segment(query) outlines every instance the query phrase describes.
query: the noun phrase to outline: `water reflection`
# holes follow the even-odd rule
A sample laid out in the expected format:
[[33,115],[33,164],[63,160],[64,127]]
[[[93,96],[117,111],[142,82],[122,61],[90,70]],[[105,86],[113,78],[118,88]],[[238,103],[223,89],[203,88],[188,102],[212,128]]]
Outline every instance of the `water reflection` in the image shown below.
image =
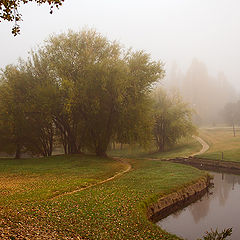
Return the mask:
[[[195,224],[197,224],[200,220],[201,219],[206,217],[209,210],[209,205],[210,203],[209,198],[206,198],[206,201],[200,201],[195,204],[190,205],[189,208],[190,208],[189,210],[193,217]],[[199,208],[201,208],[201,211],[199,211]]]
[[205,195],[202,199],[180,211],[158,222],[157,224],[168,231],[189,240],[194,240],[203,236],[206,231],[212,229],[218,228],[220,230],[226,228],[233,227],[233,234],[231,238],[233,240],[240,240],[240,210],[239,206],[240,198],[240,176],[238,175],[210,172],[214,177],[214,188],[211,189],[209,193]]

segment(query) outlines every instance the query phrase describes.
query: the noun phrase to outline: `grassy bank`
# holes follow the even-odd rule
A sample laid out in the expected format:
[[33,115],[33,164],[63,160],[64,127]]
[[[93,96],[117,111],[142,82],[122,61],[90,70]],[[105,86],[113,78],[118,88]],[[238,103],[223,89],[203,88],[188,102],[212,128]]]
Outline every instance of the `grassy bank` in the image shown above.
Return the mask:
[[123,170],[125,166],[116,160],[106,159],[98,159],[92,156],[74,156],[70,157],[61,156],[52,158],[38,159],[16,160],[0,160],[0,181],[1,191],[5,195],[1,194],[0,215],[0,235],[5,239],[24,239],[20,236],[28,237],[26,239],[179,239],[176,237],[166,233],[154,224],[148,221],[146,217],[146,206],[161,196],[174,191],[202,177],[204,173],[194,168],[178,164],[145,160],[128,160],[132,166],[131,171],[112,181],[86,189],[83,191],[50,200],[49,197],[56,195],[56,193],[70,191],[111,176],[115,173]]
[[218,160],[222,160],[222,152],[223,154],[223,160],[228,161],[235,161],[239,162],[240,160],[240,134],[238,130],[235,138],[233,135],[232,128],[222,127],[224,128],[209,128],[201,129],[200,134],[201,137],[208,143],[210,147],[208,151],[200,156],[200,157]]
[[123,163],[105,158],[100,159],[94,156],[55,156],[53,157],[34,159],[0,159],[0,189],[1,193],[0,198],[0,205],[8,204],[12,205],[21,202],[42,200],[50,198],[58,195],[67,192],[91,185],[112,176],[117,172],[122,171],[125,167]]

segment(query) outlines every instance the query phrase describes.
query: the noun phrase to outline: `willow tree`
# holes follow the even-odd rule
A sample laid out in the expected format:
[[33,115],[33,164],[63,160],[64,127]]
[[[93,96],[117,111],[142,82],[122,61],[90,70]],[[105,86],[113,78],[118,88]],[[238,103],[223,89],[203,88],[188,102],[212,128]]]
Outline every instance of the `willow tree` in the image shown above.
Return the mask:
[[36,154],[40,154],[44,156],[50,156],[52,152],[54,129],[53,122],[48,110],[50,107],[50,97],[53,93],[52,89],[48,90],[47,86],[41,87],[36,80],[36,76],[33,77],[29,72],[20,65],[17,66],[9,65],[3,71],[0,77],[1,80],[0,89],[0,150],[4,152],[13,153],[15,152],[15,157],[20,159],[21,152],[27,151]]
[[74,146],[75,150],[86,149],[93,151],[98,155],[105,155],[108,145],[112,138],[123,139],[127,140],[132,139],[138,140],[149,134],[149,129],[147,115],[149,107],[149,93],[154,83],[160,79],[163,75],[162,63],[151,60],[150,56],[142,51],[135,52],[123,49],[119,43],[110,41],[98,33],[92,30],[78,32],[71,32],[50,37],[46,43],[39,51],[33,54],[39,59],[48,62],[47,71],[51,72],[62,93],[64,105],[62,110],[67,117],[62,118],[64,115],[56,115],[56,125],[66,136],[69,145]]
[[173,145],[180,139],[184,137],[190,136],[196,132],[196,129],[192,122],[192,115],[193,111],[192,110],[187,103],[183,102],[181,97],[177,93],[171,94],[167,94],[163,89],[159,88],[153,93],[154,107],[154,128],[153,132],[156,145],[159,151],[162,152]]
[[25,84],[25,76],[14,66],[7,66],[0,76],[1,81],[0,90],[0,150],[10,153],[15,153],[16,158],[19,158],[22,147],[25,140],[26,134],[27,125],[25,121],[25,115],[24,113],[26,108],[24,96],[23,96],[26,89],[24,88]]

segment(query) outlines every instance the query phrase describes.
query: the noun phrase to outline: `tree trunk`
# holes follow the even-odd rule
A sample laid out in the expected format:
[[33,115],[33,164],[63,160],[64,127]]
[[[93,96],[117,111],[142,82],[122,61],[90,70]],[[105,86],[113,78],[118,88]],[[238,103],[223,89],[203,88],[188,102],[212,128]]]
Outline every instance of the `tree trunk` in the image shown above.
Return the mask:
[[236,135],[235,128],[235,124],[233,123],[232,125],[233,129],[233,134],[235,138]]
[[161,143],[159,143],[158,146],[158,151],[160,152],[164,152],[164,145]]
[[106,157],[107,156],[106,151],[107,151],[108,143],[107,145],[103,144],[102,144],[101,140],[100,143],[98,143],[95,149],[95,152],[97,156]]
[[20,144],[17,144],[16,146],[15,159],[20,159],[21,155],[21,148]]
[[101,150],[97,150],[96,153],[97,156],[102,157],[107,157],[106,151]]

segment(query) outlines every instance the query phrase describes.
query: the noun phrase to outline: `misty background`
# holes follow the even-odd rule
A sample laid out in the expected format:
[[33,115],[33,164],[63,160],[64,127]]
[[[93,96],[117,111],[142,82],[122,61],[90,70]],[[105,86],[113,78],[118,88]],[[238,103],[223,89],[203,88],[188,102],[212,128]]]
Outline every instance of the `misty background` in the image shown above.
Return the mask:
[[153,59],[160,60],[165,64],[166,76],[161,84],[170,89],[178,88],[183,97],[196,111],[195,121],[200,124],[216,124],[219,119],[219,113],[227,102],[233,102],[238,100],[240,87],[239,83],[240,73],[239,63],[240,59],[240,50],[239,46],[240,38],[240,17],[239,13],[240,1],[236,0],[208,0],[133,0],[129,1],[93,0],[88,1],[74,0],[65,0],[63,6],[50,15],[48,6],[38,6],[34,4],[23,5],[20,10],[24,20],[21,24],[21,35],[16,37],[11,34],[12,23],[0,23],[0,68],[4,68],[8,64],[16,63],[19,57],[26,58],[31,48],[35,48],[40,44],[51,34],[65,32],[69,29],[79,30],[85,27],[94,28],[112,40],[117,40],[126,46],[136,49],[142,49],[151,54]]

